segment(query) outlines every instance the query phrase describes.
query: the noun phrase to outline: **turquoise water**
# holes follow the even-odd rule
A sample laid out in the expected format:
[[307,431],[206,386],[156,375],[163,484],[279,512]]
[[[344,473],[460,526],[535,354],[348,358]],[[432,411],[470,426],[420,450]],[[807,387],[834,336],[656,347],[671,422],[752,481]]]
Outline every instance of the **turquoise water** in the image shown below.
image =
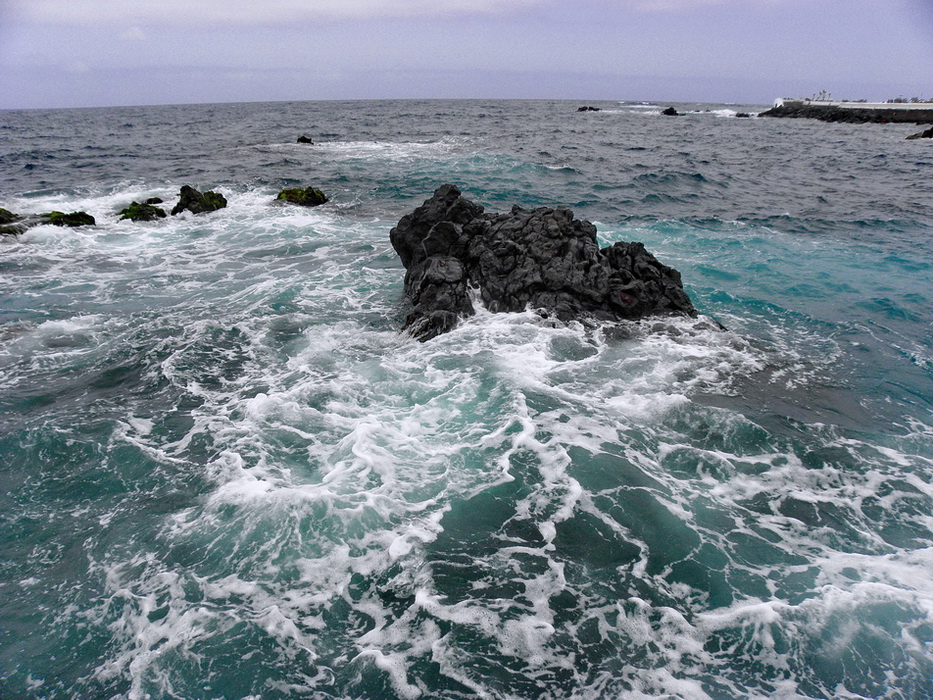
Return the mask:
[[[601,102],[602,112],[578,114],[574,102],[424,102],[215,105],[0,113],[0,205],[18,213],[85,209],[98,220],[95,228],[39,227],[0,242],[0,692],[4,697],[663,698],[923,698],[933,695],[933,341],[930,310],[933,287],[933,145],[904,139],[911,125],[846,125],[733,117],[749,106],[677,105],[684,118],[661,117],[661,105]],[[556,325],[533,314],[477,314],[451,333],[421,345],[398,332],[405,314],[402,267],[389,244],[388,229],[446,181],[489,209],[565,205],[596,224],[602,241],[637,240],[680,273],[699,311],[729,328],[721,333],[701,317],[610,326]],[[227,209],[142,224],[116,220],[128,202],[161,195],[170,207],[182,183],[222,192]],[[320,186],[332,201],[314,210],[272,204],[279,188]]]

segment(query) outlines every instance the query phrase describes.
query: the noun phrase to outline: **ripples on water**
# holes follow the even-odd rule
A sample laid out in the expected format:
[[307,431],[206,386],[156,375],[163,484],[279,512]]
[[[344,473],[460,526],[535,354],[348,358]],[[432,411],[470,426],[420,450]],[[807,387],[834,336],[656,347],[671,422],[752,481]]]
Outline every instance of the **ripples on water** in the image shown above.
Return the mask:
[[[910,128],[736,119],[725,105],[679,106],[685,118],[662,118],[657,107],[606,103],[603,112],[576,114],[572,103],[382,102],[202,106],[2,113],[1,205],[18,212],[87,209],[100,225],[71,231],[42,226],[0,244],[0,470],[3,553],[0,563],[0,688],[11,697],[830,697],[923,697],[933,694],[931,551],[931,194],[927,145],[902,140]],[[402,269],[388,243],[388,228],[447,180],[490,209],[564,204],[597,223],[602,241],[638,240],[680,271],[698,307],[730,328],[724,333],[692,320],[650,321],[613,327],[559,326],[530,313],[477,316],[426,345],[401,336]],[[183,183],[224,192],[228,209],[145,224],[116,221],[116,212],[133,199],[173,195]],[[295,184],[320,186],[333,201],[312,211],[271,204],[276,190]],[[320,142],[311,147],[292,143],[300,133]]]

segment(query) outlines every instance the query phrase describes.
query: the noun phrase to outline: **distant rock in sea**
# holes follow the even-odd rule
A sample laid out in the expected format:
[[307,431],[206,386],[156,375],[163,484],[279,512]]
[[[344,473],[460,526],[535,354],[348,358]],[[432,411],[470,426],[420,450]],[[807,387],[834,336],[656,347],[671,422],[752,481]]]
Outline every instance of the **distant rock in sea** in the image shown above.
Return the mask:
[[15,235],[19,233],[18,227],[13,225],[20,221],[23,218],[16,214],[15,214],[4,208],[0,208],[0,234],[5,235]]
[[597,112],[602,110],[598,107],[592,106],[580,106],[577,110],[577,112]]
[[662,115],[671,116],[680,116],[679,112],[672,106],[665,109],[661,112]]
[[66,213],[55,211],[35,215],[21,216],[0,207],[0,235],[19,235],[28,229],[39,225],[48,224],[65,227],[95,226],[96,222],[94,217],[86,212],[80,211]]
[[202,193],[190,186],[184,185],[181,189],[179,195],[179,202],[175,205],[171,211],[172,216],[187,210],[195,214],[210,212],[227,207],[227,201],[221,194],[211,191]]
[[150,221],[167,216],[163,208],[154,205],[162,203],[161,198],[149,198],[145,202],[141,203],[134,201],[127,207],[120,211],[120,220],[145,221]]
[[67,213],[56,211],[42,214],[39,216],[47,223],[58,226],[76,227],[85,226],[92,226],[96,224],[94,217],[82,211]]
[[925,130],[911,135],[907,137],[906,136],[907,140],[912,140],[924,138],[933,138],[933,127],[930,128]]
[[277,200],[304,206],[311,207],[318,206],[325,203],[329,200],[320,189],[316,189],[312,187],[306,188],[293,188],[283,189],[276,197]]
[[463,198],[458,187],[448,184],[437,189],[432,197],[400,220],[390,233],[390,240],[406,269],[405,290],[414,307],[403,325],[417,340],[428,340],[455,327],[460,318],[474,314],[469,290],[476,287],[485,306],[493,312],[518,312],[532,307],[563,321],[588,318],[611,321],[669,314],[692,316],[698,315],[682,286],[680,273],[656,260],[640,243],[619,243],[599,250],[595,227],[589,221],[577,220],[568,208],[541,208],[530,210],[516,206],[507,214],[485,214],[483,207]]
[[297,137],[297,143],[302,144],[306,144],[313,145],[313,140],[309,137],[304,135]]

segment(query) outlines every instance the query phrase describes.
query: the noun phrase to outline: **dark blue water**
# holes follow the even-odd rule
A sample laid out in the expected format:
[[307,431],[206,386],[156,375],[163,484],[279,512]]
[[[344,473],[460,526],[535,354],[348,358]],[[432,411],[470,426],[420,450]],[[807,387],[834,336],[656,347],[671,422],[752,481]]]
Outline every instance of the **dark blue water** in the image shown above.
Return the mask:
[[[0,206],[19,213],[86,210],[98,219],[94,228],[39,227],[0,241],[0,696],[15,698],[416,698],[924,698],[933,696],[933,143],[905,140],[911,125],[855,125],[734,117],[752,106],[676,105],[685,117],[662,117],[660,104],[600,103],[601,112],[581,113],[569,102],[387,101],[176,106],[0,113]],[[480,314],[424,345],[401,334],[403,270],[387,240],[390,227],[447,181],[492,212],[522,206],[567,206],[596,224],[602,241],[637,240],[680,272],[698,309],[730,330],[687,319],[607,327],[555,326],[534,314]],[[128,202],[160,195],[170,209],[182,184],[223,192],[230,204],[221,211],[144,223],[117,221]],[[321,187],[332,201],[314,210],[273,204],[278,189],[298,185]]]

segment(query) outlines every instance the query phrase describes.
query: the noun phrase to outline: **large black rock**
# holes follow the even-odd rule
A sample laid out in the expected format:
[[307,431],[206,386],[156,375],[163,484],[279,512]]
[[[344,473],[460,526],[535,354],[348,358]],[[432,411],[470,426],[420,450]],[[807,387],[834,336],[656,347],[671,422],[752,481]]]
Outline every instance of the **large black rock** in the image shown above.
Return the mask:
[[448,184],[437,189],[433,196],[401,220],[390,232],[390,240],[406,269],[405,290],[413,305],[404,327],[419,340],[427,340],[456,326],[459,318],[474,313],[469,289],[476,288],[484,305],[491,311],[521,311],[527,308],[539,309],[564,321],[581,318],[608,320],[634,319],[657,314],[697,315],[684,290],[679,272],[658,262],[640,243],[618,243],[600,250],[594,225],[578,219],[566,208],[528,210],[516,206],[507,214],[485,214],[483,207],[463,198],[458,187]]

